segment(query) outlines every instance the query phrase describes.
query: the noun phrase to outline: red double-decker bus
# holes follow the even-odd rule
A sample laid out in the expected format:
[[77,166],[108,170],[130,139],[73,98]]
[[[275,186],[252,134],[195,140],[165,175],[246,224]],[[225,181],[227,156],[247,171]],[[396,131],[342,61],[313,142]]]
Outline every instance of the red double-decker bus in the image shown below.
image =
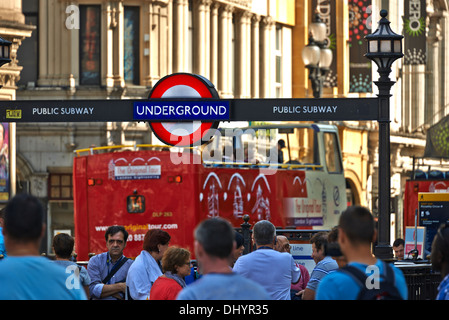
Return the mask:
[[[279,228],[312,229],[329,229],[338,223],[339,214],[346,208],[346,188],[337,127],[330,125],[315,123],[221,129],[208,145],[197,148],[183,148],[147,145],[103,147],[77,150],[73,168],[75,233],[76,249],[79,260],[88,260],[88,253],[99,253],[105,250],[104,233],[109,225],[122,225],[130,232],[124,255],[135,257],[140,253],[145,233],[154,228],[165,230],[171,235],[171,245],[177,245],[187,248],[193,253],[193,232],[198,222],[211,217],[222,217],[229,220],[236,228],[241,226],[245,214],[249,215],[251,224],[266,218]],[[277,144],[284,147],[278,151]]]

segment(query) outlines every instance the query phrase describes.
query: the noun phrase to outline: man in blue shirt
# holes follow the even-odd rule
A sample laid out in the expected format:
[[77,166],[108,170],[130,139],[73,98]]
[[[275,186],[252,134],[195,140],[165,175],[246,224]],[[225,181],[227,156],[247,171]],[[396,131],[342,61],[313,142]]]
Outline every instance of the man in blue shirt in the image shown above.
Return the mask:
[[[108,228],[105,234],[106,244],[108,251],[92,257],[89,261],[87,268],[91,281],[89,287],[90,295],[93,299],[116,300],[124,300],[126,292],[126,279],[129,268],[134,261],[123,256],[123,251],[126,246],[126,242],[128,237],[128,233],[123,226],[119,226],[115,225]],[[105,279],[111,272],[115,272],[110,279]]]
[[86,300],[84,289],[75,280],[74,272],[68,274],[66,269],[53,263],[47,258],[40,256],[39,249],[46,227],[44,223],[44,209],[38,199],[30,195],[20,193],[10,200],[5,208],[4,227],[3,233],[8,256],[0,262],[0,300]]
[[[352,206],[345,210],[342,214],[339,221],[339,226],[338,241],[342,252],[346,258],[349,266],[353,266],[365,273],[368,277],[364,284],[368,290],[378,288],[380,282],[384,280],[379,276],[385,274],[387,265],[374,257],[371,251],[371,244],[375,240],[376,234],[373,217],[368,209],[360,206]],[[356,300],[361,292],[362,288],[352,276],[339,269],[335,271],[323,278],[318,288],[316,295],[316,300]],[[408,291],[405,279],[401,271],[393,266],[391,266],[394,272],[394,285],[404,301],[408,298]]]
[[253,238],[257,246],[257,250],[240,257],[236,262],[233,269],[235,272],[262,285],[274,300],[291,300],[290,290],[291,286],[299,281],[301,273],[290,253],[286,252],[279,252],[274,249],[276,238],[276,228],[272,223],[266,220],[261,220],[254,225],[253,230]]
[[179,293],[177,300],[268,300],[270,297],[263,287],[255,282],[233,272],[229,264],[231,260],[233,251],[236,245],[235,240],[234,231],[230,223],[221,218],[214,218],[203,221],[196,229],[194,247],[199,270],[202,275],[202,277],[186,287]]

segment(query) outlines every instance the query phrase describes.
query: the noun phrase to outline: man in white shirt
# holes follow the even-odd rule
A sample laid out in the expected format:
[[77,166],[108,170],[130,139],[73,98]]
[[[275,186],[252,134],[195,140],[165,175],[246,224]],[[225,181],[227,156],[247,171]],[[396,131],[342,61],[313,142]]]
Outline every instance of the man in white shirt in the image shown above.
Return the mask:
[[276,230],[274,225],[270,222],[266,220],[261,220],[254,225],[253,232],[253,239],[257,246],[257,250],[241,257],[237,260],[234,266],[233,271],[257,282],[263,286],[274,300],[290,300],[290,290],[291,284],[297,283],[300,278],[300,270],[296,265],[292,256],[286,252],[279,252],[274,249],[276,241]]

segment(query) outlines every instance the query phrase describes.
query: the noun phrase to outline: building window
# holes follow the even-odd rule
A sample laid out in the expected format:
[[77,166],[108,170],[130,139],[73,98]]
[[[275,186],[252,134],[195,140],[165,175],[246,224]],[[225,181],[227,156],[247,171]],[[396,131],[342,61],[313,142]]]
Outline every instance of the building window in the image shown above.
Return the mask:
[[101,33],[101,6],[97,5],[82,5],[80,8],[80,85],[100,85],[101,81],[100,71],[101,72],[100,60],[101,49],[101,41],[100,37]]
[[133,6],[125,6],[124,11],[124,79],[126,83],[138,85],[140,82],[140,72],[139,55],[140,50],[139,43],[140,35],[139,31],[140,21],[140,8]]
[[281,98],[282,96],[282,27],[279,25],[276,26],[275,41],[275,94],[276,98]]
[[49,177],[49,200],[72,200],[73,198],[72,174],[51,173]]

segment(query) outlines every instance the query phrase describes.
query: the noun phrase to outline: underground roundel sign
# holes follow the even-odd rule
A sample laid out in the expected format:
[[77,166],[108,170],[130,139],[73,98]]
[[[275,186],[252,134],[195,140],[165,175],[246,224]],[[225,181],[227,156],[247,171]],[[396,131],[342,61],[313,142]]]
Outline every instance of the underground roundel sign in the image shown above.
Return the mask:
[[[218,93],[212,83],[203,77],[198,75],[186,73],[175,73],[167,76],[158,81],[150,93],[149,98],[219,98]],[[209,141],[211,135],[209,130],[218,128],[219,121],[186,121],[180,122],[169,121],[165,122],[150,122],[150,125],[157,138],[163,142],[170,145],[183,147],[187,146],[200,145]],[[194,107],[187,109],[181,111],[194,113],[196,111]],[[202,110],[196,110],[199,112]]]

